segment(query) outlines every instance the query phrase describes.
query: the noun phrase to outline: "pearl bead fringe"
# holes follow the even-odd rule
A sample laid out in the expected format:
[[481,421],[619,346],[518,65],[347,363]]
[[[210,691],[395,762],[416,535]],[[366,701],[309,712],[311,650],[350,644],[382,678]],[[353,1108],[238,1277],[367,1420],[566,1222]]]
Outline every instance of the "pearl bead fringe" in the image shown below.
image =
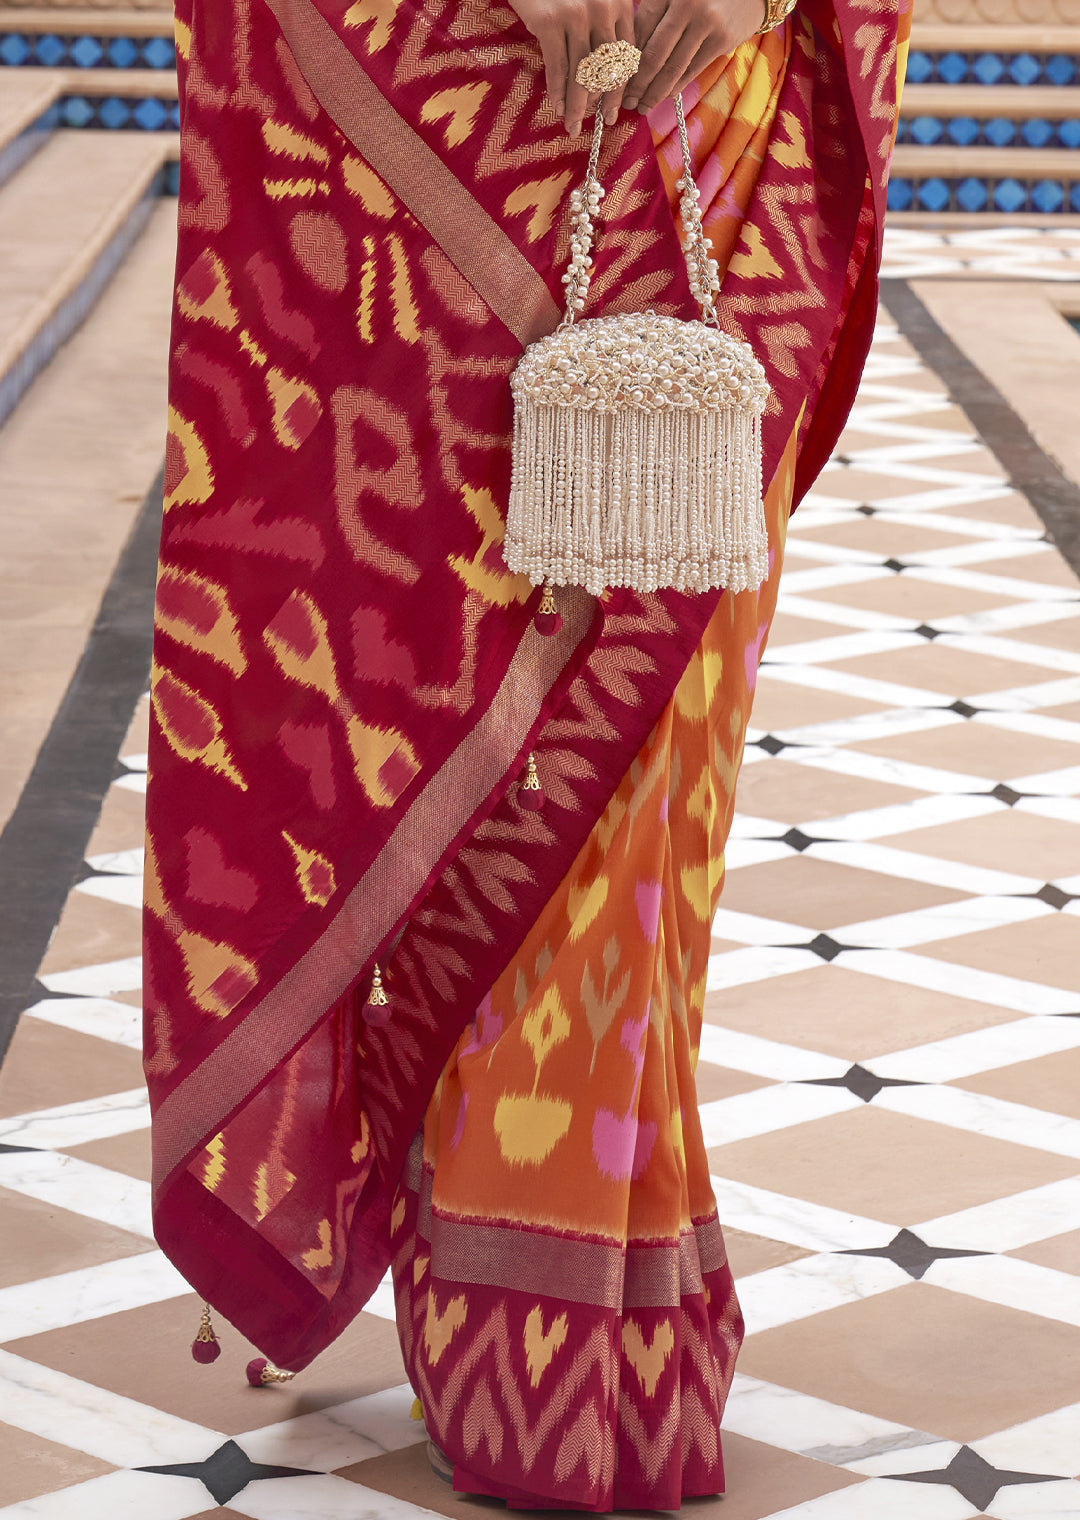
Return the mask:
[[600,100],[585,184],[571,195],[572,234],[565,317],[556,332],[527,347],[510,380],[514,399],[513,467],[504,552],[507,567],[537,583],[582,585],[593,595],[620,585],[648,592],[667,587],[687,591],[755,589],[768,573],[768,543],[762,503],[761,420],[770,390],[763,368],[748,346],[719,330],[713,298],[719,287],[717,266],[704,239],[681,100],[675,106],[684,161],[680,206],[685,236],[684,249],[691,290],[701,306],[703,321],[686,322],[649,312],[574,321],[588,296],[594,223],[604,193],[596,175],[602,126]]

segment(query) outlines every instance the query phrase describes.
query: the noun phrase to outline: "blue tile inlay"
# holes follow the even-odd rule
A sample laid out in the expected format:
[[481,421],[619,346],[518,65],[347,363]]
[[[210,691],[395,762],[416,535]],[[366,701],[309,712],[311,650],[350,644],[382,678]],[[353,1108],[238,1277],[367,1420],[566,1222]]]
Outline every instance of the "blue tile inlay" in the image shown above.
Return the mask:
[[119,69],[138,68],[171,69],[175,62],[175,44],[166,36],[154,36],[142,38],[118,37],[103,37],[88,33],[64,35],[48,33],[37,36],[5,29],[0,21],[0,66],[13,67],[33,66],[56,67],[65,65],[84,68],[107,66]]
[[4,64],[10,66],[19,66],[26,62],[30,55],[30,48],[26,38],[19,34],[12,33],[0,38],[0,60]]
[[989,193],[984,182],[975,178],[968,178],[959,182],[955,191],[955,198],[958,205],[963,211],[971,213],[982,211],[985,207],[989,198]]
[[[987,85],[992,85],[998,83],[1005,71],[1005,65],[1001,56],[990,53],[985,53],[976,57],[971,64],[971,71],[977,82]],[[964,70],[947,81],[957,83],[966,78],[968,70],[966,64]]]
[[1016,126],[1012,121],[1002,118],[991,118],[986,121],[983,130],[987,141],[994,146],[1005,146],[1011,144],[1016,134]]
[[911,182],[894,176],[889,182],[887,193],[887,209],[894,211],[905,211],[910,209],[914,198],[914,192]]
[[[1025,145],[1038,148],[1045,146],[1053,140],[1055,133],[1055,124],[1049,121],[1038,119],[1030,119],[1020,124],[1020,135]],[[1060,124],[1057,129],[1059,134],[1063,134],[1072,123],[1065,122]]]
[[967,117],[957,117],[950,120],[947,125],[948,138],[959,146],[966,146],[978,141],[980,129],[979,123],[975,118]]
[[148,66],[154,68],[172,68],[175,64],[175,49],[172,42],[163,37],[154,37],[147,40],[143,48],[143,58]]
[[1064,202],[1064,192],[1060,183],[1056,181],[1044,180],[1036,183],[1032,188],[1030,194],[1031,201],[1036,210],[1042,213],[1051,214],[1060,211]]
[[1042,72],[1042,67],[1036,58],[1026,53],[1014,56],[1010,61],[1008,68],[1009,76],[1015,84],[1023,86],[1033,84],[1040,76]]
[[101,125],[110,130],[115,130],[126,125],[132,114],[128,104],[122,99],[115,97],[107,97],[101,103],[98,114]]
[[61,118],[63,126],[69,128],[83,128],[93,123],[95,118],[95,109],[91,102],[84,97],[75,96],[64,99],[61,103]]
[[1074,82],[1077,74],[1077,66],[1076,61],[1072,56],[1059,54],[1048,58],[1044,65],[1044,72],[1048,82],[1056,86],[1066,86]]
[[927,145],[938,142],[943,134],[943,126],[941,121],[933,117],[921,116],[913,119],[908,126],[911,139],[917,143]]
[[1015,179],[1009,178],[1001,181],[994,187],[993,196],[995,209],[1008,213],[1013,213],[1022,209],[1027,201],[1028,197],[1024,187]]
[[68,50],[66,42],[59,37],[52,34],[45,34],[38,38],[34,47],[34,54],[37,62],[41,65],[47,67],[53,67],[59,64],[64,58]]
[[1080,120],[1072,119],[1058,123],[1058,137],[1062,146],[1072,149],[1080,149]]
[[165,165],[163,190],[165,194],[175,196],[179,195],[180,165],[178,161],[170,161]]
[[129,68],[134,66],[138,58],[138,49],[135,42],[131,38],[118,37],[110,40],[107,51],[110,66],[117,68]]
[[905,78],[907,82],[917,84],[926,82],[932,78],[934,71],[934,59],[925,52],[912,50],[908,56]]
[[939,78],[948,83],[959,83],[968,75],[968,62],[961,54],[954,52],[948,52],[937,59],[937,71]]
[[950,190],[948,184],[942,179],[934,177],[923,181],[917,185],[916,198],[921,208],[931,212],[939,212],[948,208],[951,198]]
[[1080,182],[1076,182],[1071,188],[1069,198],[1069,209],[1074,212],[1080,213]]
[[174,131],[179,129],[179,100],[152,97],[90,96],[73,95],[62,98],[57,107],[58,122],[66,128],[104,128],[109,130]]

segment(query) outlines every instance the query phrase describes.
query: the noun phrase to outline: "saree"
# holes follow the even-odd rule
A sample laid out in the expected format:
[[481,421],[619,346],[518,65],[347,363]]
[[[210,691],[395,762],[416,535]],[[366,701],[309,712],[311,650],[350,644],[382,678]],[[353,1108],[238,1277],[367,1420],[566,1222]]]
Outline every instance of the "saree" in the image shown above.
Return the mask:
[[[755,672],[776,597],[785,521],[839,437],[871,337],[903,15],[869,0],[807,0],[794,19],[713,66],[685,96],[692,144],[722,281],[718,308],[724,328],[751,343],[773,385],[763,430],[771,574],[758,594],[560,591],[561,629],[545,638],[534,624],[540,594],[501,561],[511,422],[508,376],[525,343],[555,327],[568,232],[562,207],[587,158],[546,106],[539,49],[506,4],[456,0],[178,0],[182,157],[165,496],[156,614],[145,873],[145,1061],[153,1114],[155,1234],[194,1288],[279,1366],[299,1371],[342,1331],[393,1267],[403,1354],[432,1434],[456,1464],[457,1485],[544,1507],[665,1507],[724,1486],[717,1427],[742,1330],[696,1122],[692,1080],[712,917]],[[601,167],[608,193],[590,300],[600,309],[693,313],[672,207],[679,157],[668,105],[608,132]],[[376,965],[390,998],[385,1022],[364,1017]],[[530,755],[544,787],[538,812],[518,801]]]

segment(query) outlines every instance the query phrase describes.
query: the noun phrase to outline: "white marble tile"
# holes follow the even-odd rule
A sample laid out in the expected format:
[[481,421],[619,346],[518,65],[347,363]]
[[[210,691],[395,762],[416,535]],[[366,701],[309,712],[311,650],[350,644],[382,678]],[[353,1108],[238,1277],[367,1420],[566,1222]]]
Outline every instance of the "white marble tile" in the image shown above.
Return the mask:
[[142,878],[126,875],[111,876],[89,877],[76,885],[75,890],[83,894],[135,909],[140,909],[142,905]]
[[77,1323],[190,1293],[190,1287],[160,1251],[152,1251],[0,1289],[0,1343]]
[[0,1508],[0,1520],[182,1520],[205,1512],[214,1502],[202,1483],[192,1478],[127,1471],[118,1471],[5,1507]]
[[[938,1260],[929,1267],[924,1278],[926,1282],[1006,1307],[1022,1309],[1029,1313],[1080,1328],[1080,1276],[1056,1270],[1017,1258],[1005,1256],[978,1256]],[[1080,1448],[1076,1467],[1080,1470]]]
[[130,1132],[150,1124],[150,1111],[145,1087],[20,1115],[0,1119],[0,1143],[48,1149],[73,1147],[97,1139]]
[[215,1430],[187,1421],[0,1349],[0,1421],[40,1438],[70,1447],[117,1466],[132,1467],[206,1460],[227,1438]]
[[967,1520],[981,1513],[951,1488],[926,1485],[917,1485],[871,1477],[863,1482],[772,1513],[762,1520]]
[[699,1109],[705,1147],[710,1148],[828,1116],[861,1106],[861,1101],[844,1088],[778,1084],[702,1104]]
[[139,771],[146,772],[148,768],[148,752],[134,752],[133,753],[123,754],[119,757],[122,764],[126,766],[130,771]]
[[783,762],[827,771],[833,774],[880,782],[928,792],[945,794],[979,792],[987,789],[985,778],[975,775],[862,752],[828,748],[823,745],[815,749],[783,751],[778,757]]
[[142,1010],[120,1002],[103,998],[50,998],[41,1000],[25,1010],[23,1016],[36,1018],[57,1026],[88,1034],[136,1049],[142,1049]]
[[229,1507],[252,1520],[419,1520],[419,1516],[427,1520],[431,1512],[400,1499],[328,1474],[283,1479],[259,1480],[251,1483],[231,1501]]
[[1053,915],[1056,910],[1041,901],[1011,897],[982,896],[840,926],[831,931],[836,939],[845,944],[901,950],[1002,927],[1026,922]]
[[[822,601],[790,592],[786,588],[786,581],[782,579],[777,607],[782,612],[807,620],[857,629],[874,629],[882,631],[903,631],[911,628],[911,620],[898,615]],[[796,522],[804,509],[804,505],[791,521]]]
[[946,1467],[961,1449],[957,1442],[940,1440],[927,1436],[920,1443],[910,1443],[903,1447],[872,1453],[844,1464],[849,1470],[871,1477],[876,1477],[935,1470]]
[[34,1198],[55,1208],[65,1209],[123,1230],[152,1239],[151,1192],[149,1183],[68,1155],[52,1151],[0,1154],[0,1187]]
[[82,967],[67,971],[45,974],[40,979],[43,985],[52,992],[73,994],[77,996],[107,998],[117,993],[138,990],[142,985],[142,960],[140,955],[111,962]]
[[1080,1228],[1080,1175],[1069,1177],[915,1225],[913,1231],[929,1244],[992,1252],[1016,1250],[1039,1241]]
[[375,1290],[371,1297],[364,1306],[364,1311],[391,1322],[396,1322],[396,1308],[393,1284],[391,1273],[388,1271]]
[[139,847],[87,856],[86,863],[93,869],[106,872],[136,876],[142,876],[144,864],[144,849]]
[[888,1259],[825,1254],[806,1258],[740,1278],[738,1294],[749,1335],[794,1322],[839,1306],[907,1287],[912,1278]]
[[1023,1485],[1012,1485],[1001,1488],[985,1513],[997,1520],[1077,1520],[1080,1515],[1080,1481],[1068,1481]]
[[907,572],[915,580],[976,591],[1007,598],[1015,602],[1038,601],[1050,601],[1071,602],[1076,600],[1077,592],[1071,588],[968,569],[927,567]]
[[901,649],[915,647],[923,642],[919,636],[906,630],[865,630],[775,646],[770,645],[768,658],[771,665],[805,665],[820,664],[874,654],[886,654]]
[[[780,948],[772,946],[755,946],[710,956],[707,974],[707,991],[716,992],[821,966],[825,963],[810,950]],[[813,937],[807,932],[807,940]]]
[[934,1438],[903,1426],[793,1390],[736,1373],[724,1415],[723,1428],[761,1443],[861,1472],[863,1467],[855,1465],[862,1456],[874,1453],[904,1451],[914,1443],[923,1453]]
[[983,817],[1003,811],[1006,805],[988,796],[951,795],[932,794],[905,802],[840,814],[806,823],[805,831],[811,835],[840,840],[856,841],[871,840],[939,825]]
[[147,792],[147,772],[132,772],[120,776],[111,784],[116,787],[143,795]]
[[1016,713],[1006,712],[980,712],[967,721],[994,729],[1025,734],[1070,743],[1080,743],[1080,722],[1041,712]]
[[[780,1081],[803,1081],[841,1076],[848,1070],[851,1063],[837,1058],[704,1022],[701,1029],[699,1056],[701,1060],[731,1069]],[[1075,1043],[1080,1044],[1080,1029]]]
[[748,945],[761,946],[780,946],[797,945],[812,937],[815,932],[810,925],[770,918],[726,909],[721,906],[713,918],[712,933],[716,936]]
[[1017,811],[1030,813],[1075,825],[1080,825],[1080,799],[1052,797],[1048,798],[1033,797],[1022,799],[1015,804]]
[[902,951],[853,950],[842,955],[844,967],[864,974],[1027,1014],[1067,1014],[1075,1009],[1078,994],[1041,983],[1031,982]]
[[[1050,644],[1035,644],[1021,640],[986,634],[965,635],[964,646],[970,652],[1001,660],[1025,664],[1033,664],[1064,673],[1080,674],[1080,653]],[[1030,548],[1016,544],[1009,547],[1010,557],[1030,553]],[[1040,551],[1055,553],[1050,545],[1039,544]]]
[[332,1471],[389,1451],[426,1441],[427,1433],[423,1423],[410,1417],[414,1394],[408,1383],[239,1435],[234,1438],[254,1462]]
[[714,1175],[711,1181],[722,1225],[817,1252],[886,1245],[896,1235],[892,1225]]
[[735,839],[729,838],[724,851],[724,861],[727,874],[754,865],[769,863],[791,857],[795,852],[791,847],[775,840]]
[[974,1449],[989,1462],[1007,1470],[1074,1475],[1078,1471],[1077,1454],[1080,1450],[1080,1401],[1049,1412],[971,1443]]
[[1016,1144],[1034,1147],[1080,1160],[1080,1120],[953,1087],[926,1086],[885,1088],[875,1100],[876,1106]]
[[759,670],[759,687],[763,680],[844,695],[886,705],[900,705],[948,706],[955,698],[939,691],[896,683],[815,666],[789,667],[766,664]]
[[944,1083],[1038,1057],[1077,1048],[1080,1044],[1080,1022],[1051,1016],[1034,1016],[1013,1022],[997,1025],[885,1055],[863,1064],[878,1075],[921,1082]]
[[806,853],[818,858],[909,880],[979,895],[1019,894],[1038,890],[1043,884],[1039,878],[1006,871],[981,867],[923,854],[868,840],[827,842],[810,846]]

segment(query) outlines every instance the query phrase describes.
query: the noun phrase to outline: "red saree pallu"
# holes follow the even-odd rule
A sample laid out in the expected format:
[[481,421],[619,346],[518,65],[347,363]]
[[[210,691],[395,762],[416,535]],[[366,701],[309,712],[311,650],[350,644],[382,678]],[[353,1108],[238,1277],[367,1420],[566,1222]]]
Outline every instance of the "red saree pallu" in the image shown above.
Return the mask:
[[[507,5],[413,0],[179,0],[177,19],[183,143],[165,502],[157,608],[147,829],[144,987],[157,1239],[184,1276],[276,1364],[298,1371],[343,1330],[393,1263],[405,1363],[462,1486],[551,1507],[665,1506],[723,1486],[717,1428],[741,1331],[694,1108],[693,1075],[711,921],[755,671],[774,605],[786,517],[839,437],[871,336],[887,167],[895,120],[898,15],[887,6],[810,0],[785,26],[716,63],[687,94],[689,132],[723,280],[718,306],[724,328],[751,343],[774,388],[763,428],[771,575],[757,594],[559,593],[562,628],[546,637],[534,622],[541,596],[500,555],[510,470],[510,373],[525,344],[557,325],[568,236],[566,194],[584,177],[587,144],[569,140],[545,100],[540,51]],[[669,105],[607,133],[600,170],[607,189],[591,308],[694,315],[672,209],[679,152]],[[539,810],[521,805],[530,756],[543,788]],[[366,1005],[377,965],[390,1002]]]

